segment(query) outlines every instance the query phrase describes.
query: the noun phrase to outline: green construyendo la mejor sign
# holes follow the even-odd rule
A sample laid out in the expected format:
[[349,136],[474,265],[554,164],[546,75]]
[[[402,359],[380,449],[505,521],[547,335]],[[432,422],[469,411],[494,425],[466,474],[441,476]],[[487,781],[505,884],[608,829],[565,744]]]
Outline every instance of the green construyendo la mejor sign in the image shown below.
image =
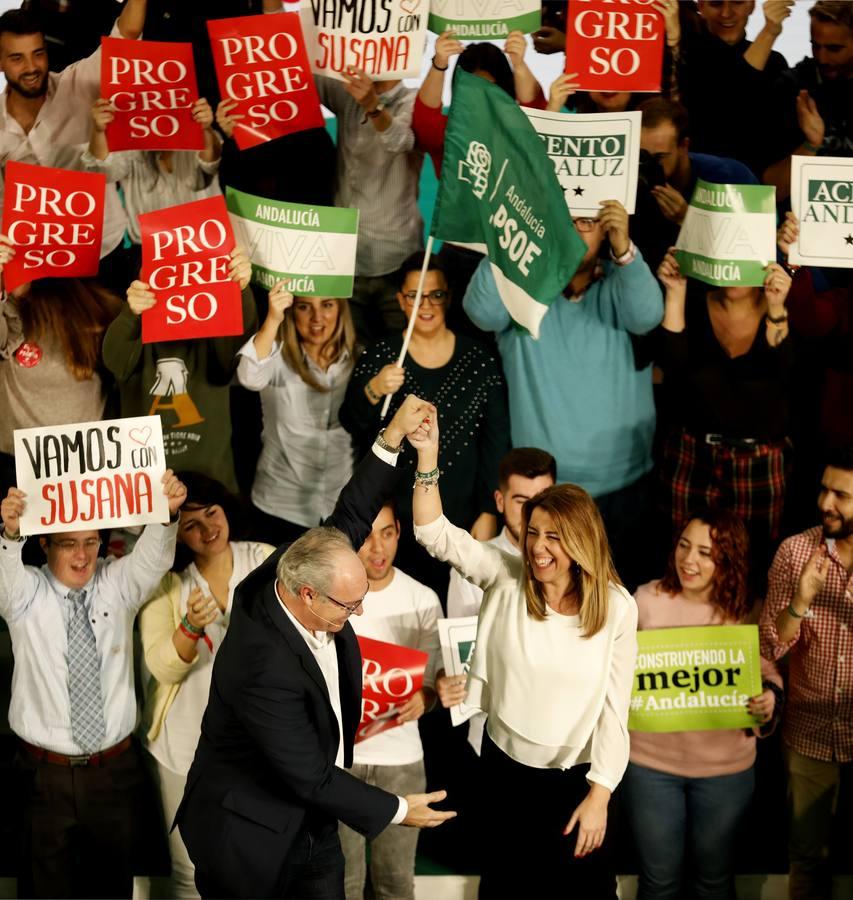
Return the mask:
[[746,711],[748,699],[761,693],[762,687],[758,631],[756,625],[740,625],[658,629],[638,632],[638,653],[628,726],[632,731],[659,732],[713,730],[754,727],[758,722]]

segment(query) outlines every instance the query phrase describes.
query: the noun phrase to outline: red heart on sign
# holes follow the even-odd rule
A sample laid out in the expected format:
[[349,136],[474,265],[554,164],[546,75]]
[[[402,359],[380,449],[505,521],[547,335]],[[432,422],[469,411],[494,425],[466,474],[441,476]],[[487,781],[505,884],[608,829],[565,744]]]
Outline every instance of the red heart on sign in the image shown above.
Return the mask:
[[129,435],[132,441],[145,446],[150,438],[152,431],[151,426],[146,426],[143,428],[134,428],[129,431]]

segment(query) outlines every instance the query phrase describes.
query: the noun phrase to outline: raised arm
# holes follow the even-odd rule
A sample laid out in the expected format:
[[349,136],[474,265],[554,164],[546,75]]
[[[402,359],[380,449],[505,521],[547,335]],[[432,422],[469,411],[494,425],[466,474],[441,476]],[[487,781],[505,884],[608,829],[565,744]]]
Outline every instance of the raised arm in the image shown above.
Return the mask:
[[2,518],[2,531],[0,531],[0,613],[7,623],[12,623],[27,610],[35,597],[38,586],[38,576],[34,570],[23,565],[22,552],[25,541],[20,535],[20,518],[24,511],[26,501],[24,493],[16,488],[10,487],[6,496],[0,504],[0,518]]
[[419,452],[413,492],[413,517],[416,538],[433,557],[448,563],[468,580],[484,589],[494,583],[500,575],[507,573],[505,557],[498,549],[473,537],[467,532],[451,524],[443,514],[439,488],[438,455],[439,440],[437,414],[433,411],[427,421],[415,432],[409,435],[409,441]]
[[116,23],[117,29],[122,37],[130,39],[137,39],[141,37],[145,23],[147,8],[147,0],[127,0],[125,5]]
[[427,107],[437,109],[442,108],[444,81],[450,58],[461,53],[464,48],[463,44],[455,38],[455,34],[451,29],[440,34],[436,41],[432,63],[420,88],[417,96],[421,103]]
[[277,349],[277,337],[286,311],[293,303],[293,294],[287,290],[285,281],[278,281],[269,293],[268,312],[263,324],[251,341],[239,351],[239,363],[237,369],[237,378],[242,386],[253,391],[261,390],[269,384],[274,370],[272,364],[275,358],[272,352]]
[[[342,490],[334,510],[324,524],[338,528],[346,534],[354,547],[360,547],[368,537],[373,521],[384,503],[394,489],[397,479],[395,464],[383,460],[392,452],[384,449],[377,453],[375,444],[374,449],[366,455]],[[408,395],[382,434],[383,444],[395,448],[400,448],[405,436],[415,432],[425,417],[433,415],[434,407],[413,395]]]

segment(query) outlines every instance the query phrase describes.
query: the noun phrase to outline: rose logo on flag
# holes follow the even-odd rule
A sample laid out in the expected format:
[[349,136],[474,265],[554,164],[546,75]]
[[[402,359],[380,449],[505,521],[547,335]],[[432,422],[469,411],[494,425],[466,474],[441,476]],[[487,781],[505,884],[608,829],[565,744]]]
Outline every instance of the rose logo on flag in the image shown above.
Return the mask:
[[[472,184],[472,192],[478,199],[482,199],[488,187],[488,176],[491,169],[492,160],[491,153],[485,145],[476,141],[470,141],[465,161],[459,160],[458,173],[459,180]],[[472,177],[466,177],[465,171]]]

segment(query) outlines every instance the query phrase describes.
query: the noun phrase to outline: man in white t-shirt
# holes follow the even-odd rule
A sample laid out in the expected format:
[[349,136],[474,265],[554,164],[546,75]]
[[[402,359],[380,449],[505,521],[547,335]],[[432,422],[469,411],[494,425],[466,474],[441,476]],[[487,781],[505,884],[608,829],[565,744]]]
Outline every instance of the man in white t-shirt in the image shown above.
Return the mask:
[[[422,747],[417,721],[435,702],[434,680],[439,651],[437,620],[443,613],[436,593],[393,566],[400,534],[400,524],[392,505],[385,505],[374,520],[372,531],[358,553],[366,571],[369,585],[368,598],[360,615],[350,620],[357,635],[427,652],[430,656],[421,689],[401,708],[397,721],[402,724],[355,744],[351,773],[366,782],[400,796],[424,792],[426,784]],[[414,869],[418,830],[391,824],[371,842],[370,876],[375,896],[407,900],[414,900]],[[345,887],[347,900],[362,900],[366,878],[365,838],[347,826],[340,824],[340,839],[346,862]]]
[[[499,468],[499,486],[494,495],[497,510],[504,517],[504,529],[488,543],[509,554],[520,555],[519,538],[523,505],[529,499],[556,482],[556,461],[551,454],[536,448],[515,448],[502,458]],[[451,570],[448,592],[448,619],[478,615],[484,591],[461,577],[457,571]],[[436,688],[440,701],[445,708],[457,705],[464,699],[466,676],[445,676],[442,669],[436,680]],[[479,712],[469,720],[468,742],[479,757],[486,715]]]

